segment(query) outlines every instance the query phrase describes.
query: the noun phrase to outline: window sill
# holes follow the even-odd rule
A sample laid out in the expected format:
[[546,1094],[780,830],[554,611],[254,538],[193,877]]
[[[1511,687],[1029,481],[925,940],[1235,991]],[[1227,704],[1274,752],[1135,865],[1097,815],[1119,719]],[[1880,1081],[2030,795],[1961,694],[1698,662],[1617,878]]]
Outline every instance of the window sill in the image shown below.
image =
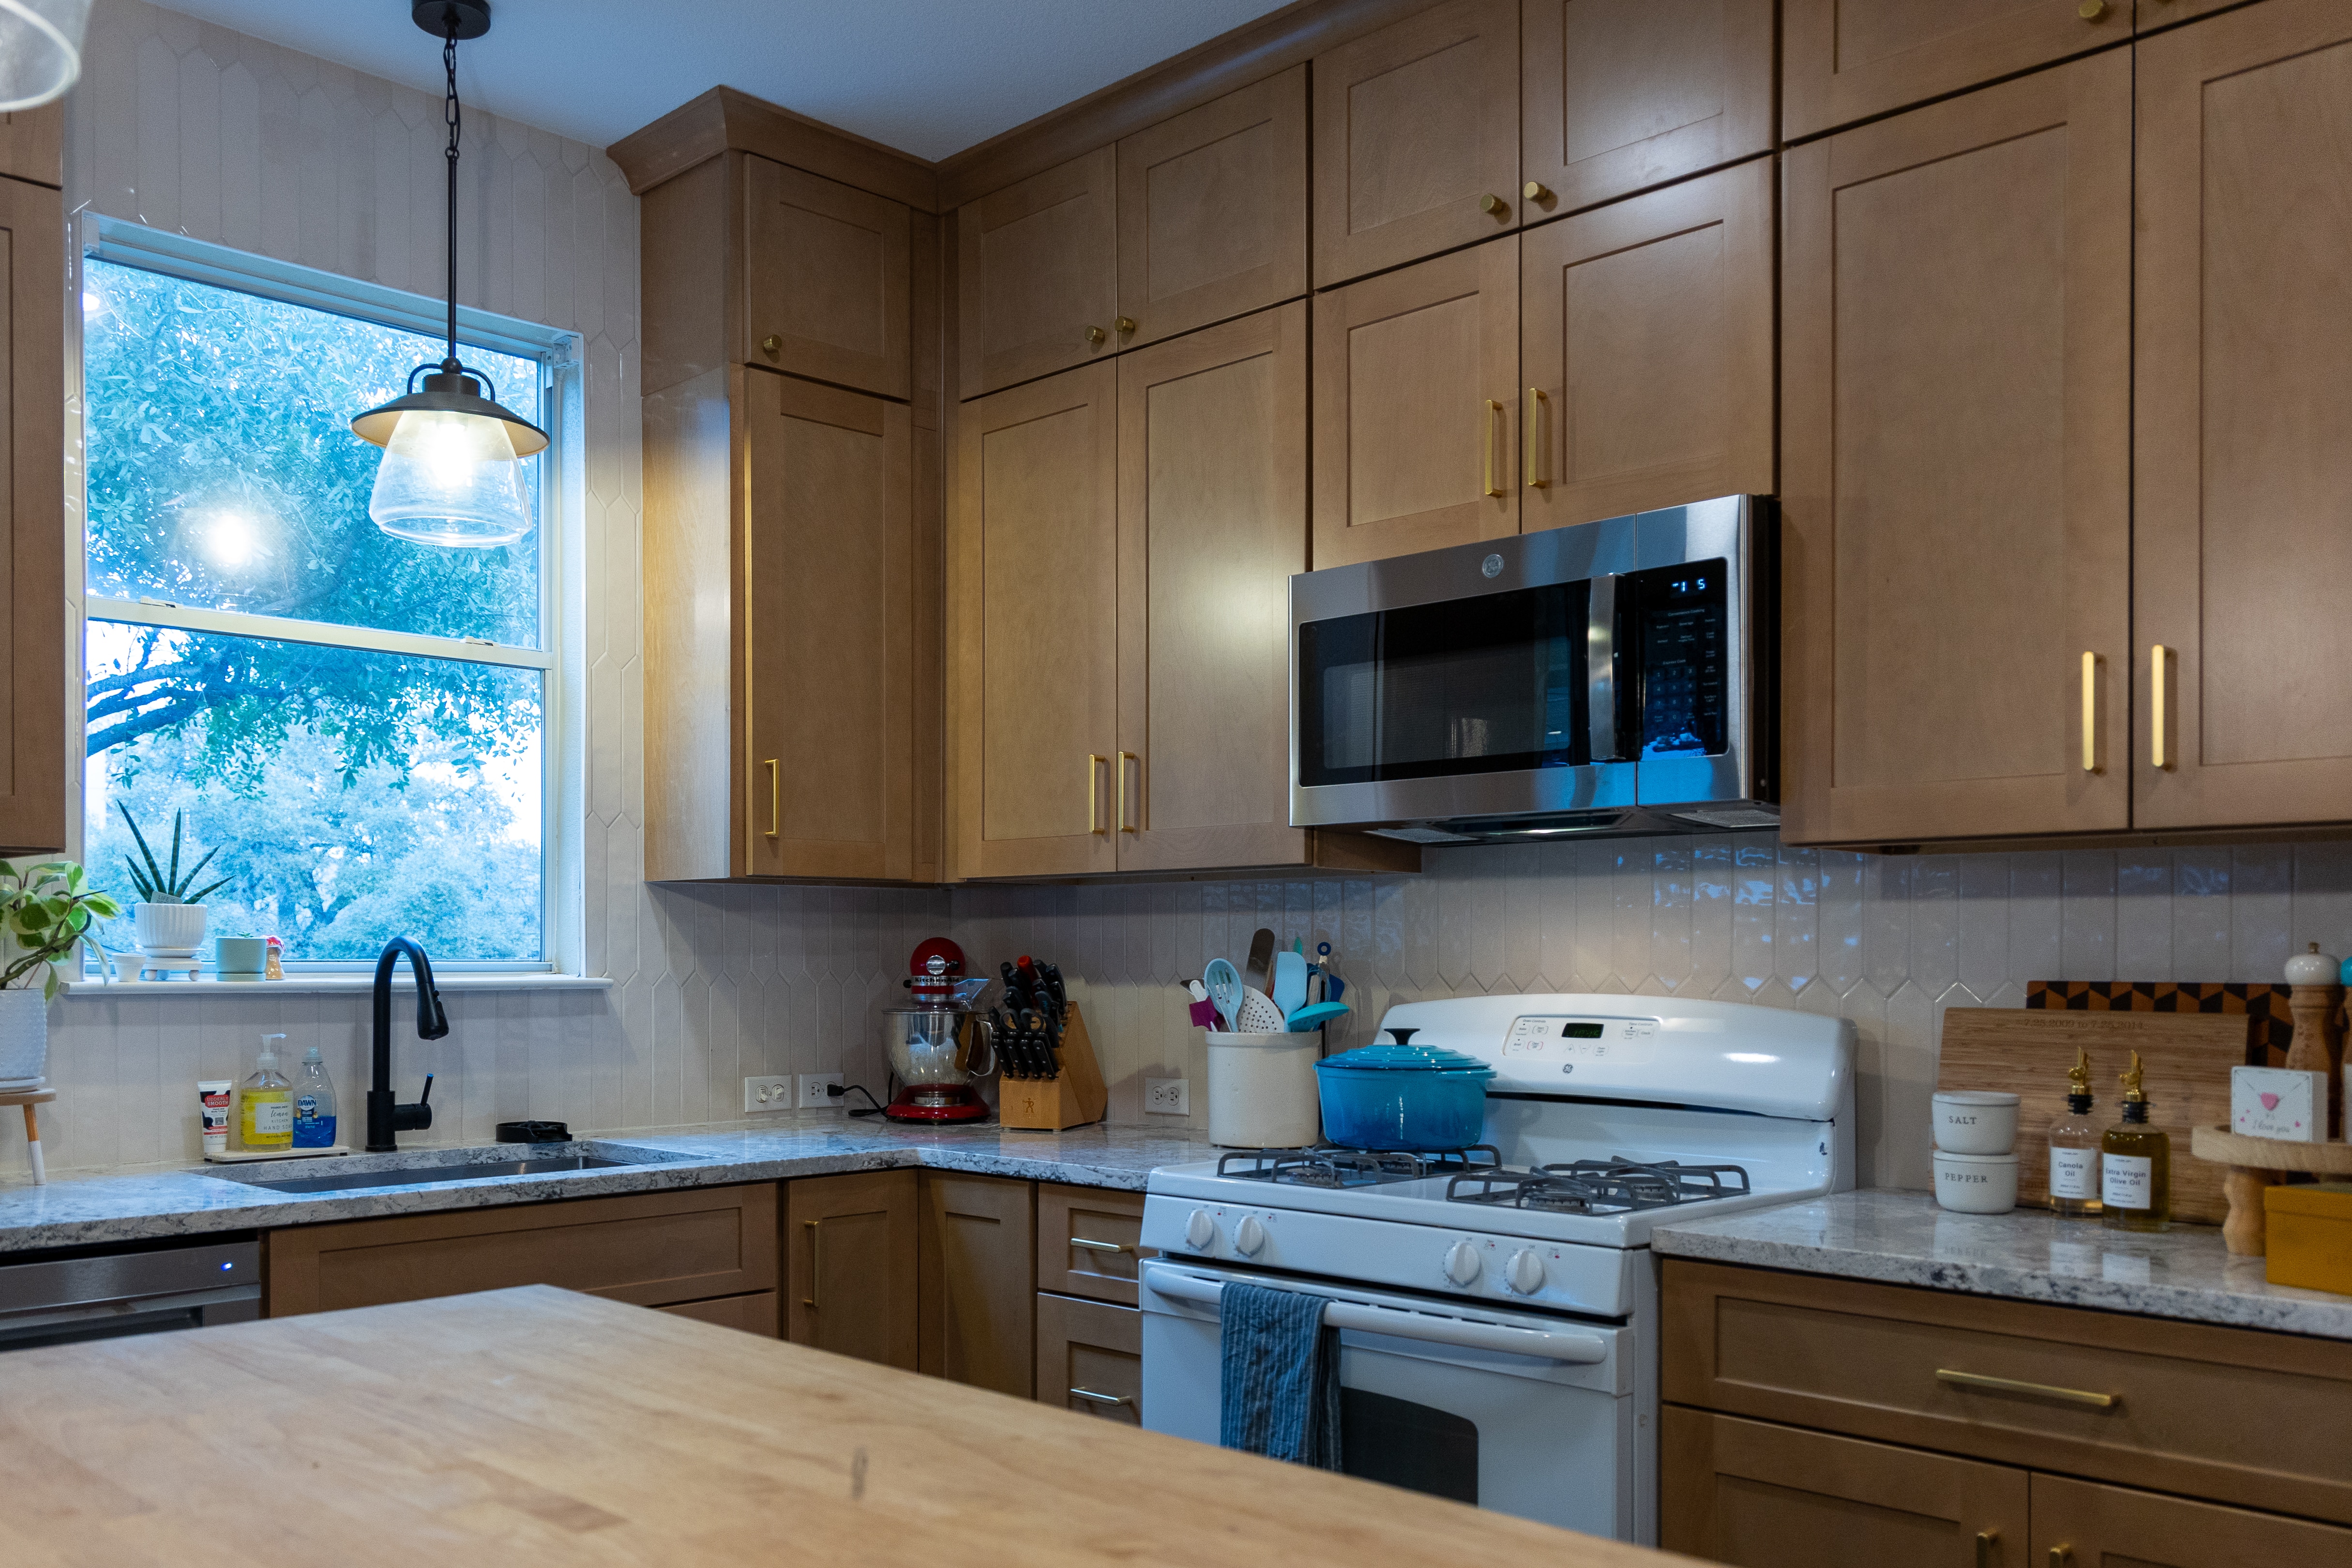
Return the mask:
[[[61,995],[76,999],[111,996],[310,994],[366,994],[373,989],[373,974],[356,973],[302,976],[281,981],[223,982],[208,977],[191,982],[184,980],[146,981],[124,980],[109,984],[97,978],[68,980],[60,987]],[[611,978],[531,972],[504,973],[463,972],[436,973],[436,987],[444,993],[608,990],[614,983]],[[394,978],[394,990],[414,989],[404,967]]]

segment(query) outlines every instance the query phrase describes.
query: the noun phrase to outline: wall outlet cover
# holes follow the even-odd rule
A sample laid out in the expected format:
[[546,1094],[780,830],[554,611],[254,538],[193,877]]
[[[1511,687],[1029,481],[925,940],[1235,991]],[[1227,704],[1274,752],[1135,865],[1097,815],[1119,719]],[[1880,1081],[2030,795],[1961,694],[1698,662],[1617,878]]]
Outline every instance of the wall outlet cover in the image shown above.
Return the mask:
[[1189,1081],[1183,1079],[1144,1079],[1145,1094],[1144,1109],[1149,1114],[1189,1115]]
[[844,1107],[843,1100],[827,1093],[826,1085],[840,1085],[844,1080],[841,1072],[819,1074],[800,1074],[797,1079],[798,1089],[797,1103],[801,1109],[832,1109]]
[[791,1110],[793,1101],[793,1084],[790,1075],[746,1076],[743,1081],[743,1110],[747,1115]]

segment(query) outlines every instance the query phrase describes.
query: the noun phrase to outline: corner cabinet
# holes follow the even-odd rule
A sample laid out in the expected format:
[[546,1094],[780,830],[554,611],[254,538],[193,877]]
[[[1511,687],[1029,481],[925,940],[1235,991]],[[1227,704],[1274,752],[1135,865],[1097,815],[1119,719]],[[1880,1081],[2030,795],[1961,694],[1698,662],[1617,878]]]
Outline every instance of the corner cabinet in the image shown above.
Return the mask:
[[783,1337],[796,1343],[911,1371],[918,1367],[918,1170],[901,1168],[793,1180],[785,1184],[782,1251],[784,1276]]
[[[0,177],[0,298],[6,310],[0,347],[8,375],[7,444],[0,466],[6,481],[5,508],[0,508],[0,643],[7,666],[0,671],[0,855],[61,853],[67,842],[68,715],[74,704],[67,687],[63,337],[65,238],[62,197],[51,185]],[[31,168],[55,178],[57,110],[5,117],[7,139],[0,142],[10,169]]]

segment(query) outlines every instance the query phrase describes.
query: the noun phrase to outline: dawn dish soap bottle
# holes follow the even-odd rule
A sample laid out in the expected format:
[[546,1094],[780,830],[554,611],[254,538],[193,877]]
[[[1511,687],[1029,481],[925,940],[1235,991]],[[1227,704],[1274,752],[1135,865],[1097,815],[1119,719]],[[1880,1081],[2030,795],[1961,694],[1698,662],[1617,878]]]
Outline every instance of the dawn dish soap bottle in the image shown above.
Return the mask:
[[323,1149],[336,1146],[337,1111],[334,1087],[322,1061],[320,1048],[314,1045],[307,1049],[293,1087],[291,1146],[299,1149]]
[[264,1152],[289,1149],[294,1135],[291,1082],[278,1070],[278,1043],[287,1038],[282,1033],[263,1036],[255,1070],[241,1083],[239,1096],[239,1131],[242,1146],[248,1151]]

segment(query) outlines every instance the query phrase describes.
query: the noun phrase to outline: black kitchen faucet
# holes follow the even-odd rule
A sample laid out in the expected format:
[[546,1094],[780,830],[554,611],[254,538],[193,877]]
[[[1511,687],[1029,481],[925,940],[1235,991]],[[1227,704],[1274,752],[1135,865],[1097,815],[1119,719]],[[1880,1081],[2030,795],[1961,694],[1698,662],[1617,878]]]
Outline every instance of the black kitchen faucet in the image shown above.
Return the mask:
[[429,1129],[432,1120],[429,1098],[434,1075],[426,1073],[419,1102],[397,1105],[391,1085],[391,979],[399,956],[406,954],[415,978],[418,998],[417,1033],[422,1039],[436,1039],[448,1035],[449,1027],[426,953],[415,941],[403,935],[387,942],[377,962],[373,995],[372,1081],[366,1096],[367,1152],[395,1152],[395,1132]]

